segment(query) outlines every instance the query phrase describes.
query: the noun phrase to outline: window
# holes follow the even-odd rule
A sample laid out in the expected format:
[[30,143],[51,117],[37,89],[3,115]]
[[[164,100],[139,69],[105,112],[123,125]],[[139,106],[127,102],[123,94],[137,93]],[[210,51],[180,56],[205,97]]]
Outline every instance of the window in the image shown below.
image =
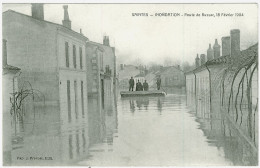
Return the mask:
[[80,58],[80,69],[83,69],[83,64],[82,61],[83,63],[82,56],[82,48],[80,46],[79,50]]
[[72,140],[72,136],[70,133],[69,138],[69,155],[70,159],[73,159],[73,149]]
[[86,144],[85,132],[84,128],[82,131],[82,135],[83,145],[83,152],[85,152]]
[[101,69],[99,70],[103,71],[103,53],[101,53],[100,56],[100,65]]
[[65,55],[66,63],[66,67],[69,67],[69,47],[68,42],[65,42]]
[[84,87],[83,82],[84,81],[81,81],[81,99],[82,111],[82,115],[84,118],[84,92],[83,85]]
[[104,89],[104,79],[101,79],[101,99],[102,105],[102,109],[104,109],[104,99],[105,101],[104,96],[105,96]]
[[77,155],[81,154],[80,153],[80,148],[79,143],[80,145],[79,140],[79,133],[77,131],[76,138],[76,147]]
[[71,81],[67,80],[67,96],[68,110],[68,121],[71,122],[71,104],[70,89],[70,82]]
[[77,46],[73,45],[73,63],[75,69],[76,67],[76,47]]
[[77,87],[77,81],[74,81],[74,86],[75,100],[75,114],[77,120],[78,117],[78,100]]

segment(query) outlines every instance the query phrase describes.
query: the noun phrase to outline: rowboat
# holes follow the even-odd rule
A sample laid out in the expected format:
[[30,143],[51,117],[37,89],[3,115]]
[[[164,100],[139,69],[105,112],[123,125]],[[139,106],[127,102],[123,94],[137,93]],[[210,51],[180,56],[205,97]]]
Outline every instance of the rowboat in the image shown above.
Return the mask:
[[142,96],[165,96],[166,94],[165,92],[157,90],[152,90],[154,91],[121,91],[120,93],[121,97],[127,97]]

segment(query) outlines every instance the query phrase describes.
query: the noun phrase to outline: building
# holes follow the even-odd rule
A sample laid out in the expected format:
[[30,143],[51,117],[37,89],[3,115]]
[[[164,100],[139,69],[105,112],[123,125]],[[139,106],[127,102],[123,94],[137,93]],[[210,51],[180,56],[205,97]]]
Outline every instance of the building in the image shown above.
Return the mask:
[[145,80],[145,75],[143,74],[139,74],[135,76],[134,77],[135,84],[139,82],[138,81],[142,83],[143,84],[146,79]]
[[[216,39],[213,49],[217,51],[214,54],[214,59],[212,59],[212,55],[209,56],[205,63],[198,66],[193,70],[185,73],[186,78],[186,82],[187,104],[192,107],[197,114],[203,114],[202,118],[206,116],[209,118],[221,119],[225,116],[233,125],[233,127],[239,130],[243,137],[247,137],[246,139],[253,148],[258,147],[258,121],[255,116],[258,116],[257,105],[258,96],[256,91],[257,89],[257,78],[258,44],[256,44],[243,51],[240,50],[240,32],[238,29],[230,30],[230,37],[222,37],[222,56],[220,56],[220,44],[219,46]],[[195,60],[197,65],[197,61],[202,61],[197,57]]]
[[18,89],[18,85],[17,78],[21,69],[7,64],[7,42],[4,38],[2,44],[3,45],[2,50],[2,62],[3,60],[2,69],[2,85],[4,89],[2,94],[3,98],[2,97],[3,103],[3,119],[2,117],[3,125],[3,136],[2,134],[3,140],[3,164],[10,167],[11,163],[12,139],[11,137],[12,137],[11,131],[12,133],[11,122],[12,118],[16,117],[15,101],[14,101],[17,96]]
[[115,49],[114,47],[110,47],[109,43],[109,39],[108,36],[104,36],[104,44],[100,44],[95,42],[89,41],[86,46],[88,63],[88,69],[90,73],[89,74],[88,78],[91,82],[88,83],[88,89],[89,87],[88,93],[91,94],[97,92],[102,93],[102,90],[107,89],[112,92],[116,83],[116,68],[115,64],[116,62]]
[[[8,41],[8,60],[11,65],[21,68],[21,74],[18,79],[18,89],[29,88],[40,94],[39,98],[35,96],[32,103],[30,103],[31,107],[24,105],[26,115],[23,116],[24,123],[32,123],[33,120],[36,125],[25,125],[26,130],[30,130],[29,128],[33,127],[33,135],[24,138],[24,142],[31,144],[35,144],[33,149],[26,153],[26,147],[23,150],[17,149],[11,153],[16,165],[23,165],[22,161],[20,162],[15,159],[18,156],[38,156],[39,152],[49,156],[61,156],[54,159],[62,162],[66,162],[87,154],[87,151],[72,151],[73,147],[72,143],[87,147],[88,145],[88,129],[84,128],[88,125],[88,116],[87,109],[88,105],[87,88],[87,74],[86,43],[89,39],[82,34],[71,30],[71,23],[68,12],[68,6],[64,5],[64,19],[61,25],[44,20],[44,11],[43,4],[32,4],[32,15],[28,16],[11,10],[4,12],[2,20],[3,26],[3,38]],[[62,139],[58,136],[46,136],[51,134],[54,134],[60,132],[64,134]],[[49,161],[43,161],[36,164],[40,165],[46,165]],[[46,137],[43,142],[42,135]],[[49,149],[55,147],[56,151]],[[36,143],[41,143],[41,145],[36,145]],[[20,136],[18,132],[17,136]]]
[[[87,42],[86,49],[87,56],[88,78],[88,88],[89,114],[89,118],[90,128],[89,126],[90,142],[95,144],[96,137],[98,137],[97,133],[104,134],[105,129],[102,126],[105,122],[104,116],[106,116],[107,111],[111,108],[106,108],[109,100],[107,97],[113,98],[116,95],[112,94],[115,93],[116,87],[117,76],[116,75],[116,63],[115,48],[110,46],[109,41],[109,37],[104,35],[103,44],[97,43],[91,41]],[[96,123],[102,124],[100,125]]]
[[140,72],[139,67],[132,65],[126,65],[122,64],[121,63],[120,68],[118,72],[119,80],[119,85],[120,89],[128,90],[129,88],[129,80],[131,77],[135,77],[136,75],[140,74]]
[[172,66],[168,67],[164,67],[160,72],[158,75],[160,75],[161,79],[161,86],[164,87],[181,87],[185,86],[185,76],[183,71],[181,70],[179,66]]
[[150,72],[149,73],[145,75],[145,79],[147,82],[149,86],[150,91],[151,89],[155,89],[156,87],[156,72],[152,71]]

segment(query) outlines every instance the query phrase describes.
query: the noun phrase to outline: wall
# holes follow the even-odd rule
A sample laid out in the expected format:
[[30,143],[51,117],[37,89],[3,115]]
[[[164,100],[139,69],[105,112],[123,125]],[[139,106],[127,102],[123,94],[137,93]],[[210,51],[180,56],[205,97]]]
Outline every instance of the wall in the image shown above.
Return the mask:
[[[246,74],[244,68],[239,72],[234,80],[233,87],[231,86],[234,74],[234,73],[229,72],[225,79],[224,92],[221,87],[221,89],[223,92],[221,95],[221,99],[223,99],[223,103],[222,108],[227,113],[230,118],[237,126],[243,133],[243,135],[247,137],[258,147],[258,122],[257,118],[258,118],[257,102],[258,96],[256,90],[258,90],[257,86],[257,71],[254,71],[252,78],[252,86],[248,85],[252,70],[255,64],[253,64]],[[250,98],[252,102],[249,104],[248,99],[248,93]],[[251,104],[252,111],[249,110],[249,105]],[[245,73],[244,81],[241,79]],[[247,93],[249,87],[251,87]]]
[[[57,47],[58,45],[59,69],[59,82],[60,104],[60,111],[61,121],[63,121],[62,129],[67,130],[69,126],[70,128],[75,126],[87,124],[87,106],[88,102],[87,91],[87,73],[86,62],[85,45],[85,41],[74,37],[68,34],[69,33],[59,32],[58,35],[58,42]],[[71,117],[69,117],[68,110],[68,100],[67,85],[67,81],[70,81],[70,92],[71,112]],[[69,43],[69,67],[66,67],[65,41]],[[76,48],[76,68],[74,68],[73,59],[73,44]],[[80,46],[82,49],[82,68],[81,70],[80,63]],[[81,98],[83,94],[83,99]]]
[[171,67],[169,68],[165,71],[161,73],[161,85],[164,87],[172,87],[176,86],[180,87],[181,86],[185,86],[185,77],[183,72],[174,67]]
[[112,48],[107,46],[102,46],[103,50],[104,48],[103,57],[103,68],[105,72],[105,68],[108,64],[111,70],[111,74],[112,78],[114,78],[115,66],[115,55]]
[[186,102],[187,100],[187,105],[193,109],[194,110],[195,110],[197,109],[193,107],[196,107],[195,94],[196,96],[195,88],[196,84],[194,83],[196,83],[196,79],[194,74],[191,72],[187,74],[186,75],[186,92],[187,98]]
[[[88,135],[88,115],[87,110],[88,106],[87,89],[87,78],[85,50],[85,41],[81,39],[69,35],[69,33],[59,31],[56,24],[49,23],[33,19],[29,16],[26,16],[9,11],[3,14],[3,36],[8,42],[8,63],[21,68],[22,73],[19,78],[19,87],[22,88],[24,81],[30,81],[23,87],[30,90],[30,83],[33,89],[39,90],[46,97],[46,103],[39,93],[40,97],[34,97],[30,96],[26,98],[27,103],[22,106],[21,116],[17,118],[17,122],[12,122],[12,140],[8,142],[13,142],[13,149],[11,153],[13,165],[57,165],[87,156],[88,153],[87,148],[89,144]],[[67,85],[67,80],[70,80],[71,106],[71,122],[68,122]],[[65,63],[65,41],[68,41],[70,46],[70,68],[66,68]],[[53,160],[32,161],[18,160],[18,156],[27,157],[52,157]],[[73,66],[72,45],[75,44],[77,49],[77,69],[71,68]],[[79,47],[82,46],[82,57],[83,69],[81,70],[79,64]],[[83,83],[84,111],[82,110],[81,91],[81,80]],[[75,79],[77,82],[76,92],[74,90],[74,83]],[[75,107],[75,92],[77,95],[77,106]],[[77,120],[75,111],[76,107],[78,116]]]
[[[234,71],[229,71],[228,64],[217,64],[208,66],[210,73],[210,77],[206,67],[195,70],[196,78],[196,96],[191,92],[194,92],[193,88],[194,86],[193,81],[195,77],[193,77],[191,72],[186,74],[186,80],[187,102],[189,106],[196,106],[196,113],[197,117],[205,118],[222,119],[223,117],[229,120],[233,127],[237,129],[242,137],[254,148],[258,146],[258,119],[257,121],[258,115],[257,104],[258,96],[256,90],[258,90],[257,86],[257,71],[254,71],[252,78],[252,87],[250,91],[250,99],[252,99],[252,113],[248,109],[248,98],[247,91],[249,79],[252,71],[255,64],[250,68],[246,75],[244,68],[238,73],[234,81],[233,86],[231,86],[233,79],[234,75]],[[245,73],[244,81],[241,79]],[[214,122],[210,123],[214,125]]]
[[12,106],[10,102],[11,99],[13,102],[13,98],[12,93],[14,93],[18,91],[17,79],[16,74],[10,73],[10,72],[6,74],[4,74],[2,75],[3,93],[2,92],[3,100],[2,104],[3,106],[3,114],[2,118],[3,124],[3,130],[4,130],[2,135],[3,139],[2,138],[3,144],[3,165],[7,165],[6,166],[11,164],[11,160],[12,140],[12,136],[11,132],[12,132],[11,122],[12,118],[11,111]]
[[27,16],[10,11],[8,11],[3,13],[3,38],[7,40],[8,64],[18,67],[22,69],[22,73],[19,79],[21,84],[25,81],[29,81],[34,89],[36,89],[40,91],[46,95],[46,100],[57,103],[58,97],[58,83],[56,71],[57,71],[56,43],[56,28],[52,25],[43,21],[40,21]]
[[[94,93],[99,92],[100,86],[100,74],[104,74],[105,69],[104,60],[104,51],[97,43],[89,42],[86,45],[87,68],[89,72],[88,75],[88,81],[90,81],[88,84],[89,93]],[[111,72],[111,76],[113,75]]]
[[[87,126],[87,103],[88,105],[87,100],[88,99],[87,95],[87,91],[85,73],[83,72],[78,72],[78,73],[67,71],[60,71],[59,75],[60,77],[60,111],[61,111],[60,115],[62,123],[62,129],[66,130],[70,128],[75,127],[79,125],[83,125],[86,124]],[[70,81],[70,96],[71,112],[70,110],[71,117],[69,117],[68,100],[67,85],[67,81]],[[81,91],[81,82],[83,82],[83,90],[84,104],[82,104]],[[76,80],[76,92],[74,83]]]
[[[74,37],[74,36],[67,33],[63,32],[60,30],[59,29],[57,38],[58,42],[57,44],[58,48],[59,67],[60,68],[70,69],[73,70],[86,71],[86,54],[85,41],[81,39]],[[68,42],[69,46],[69,68],[66,67],[66,63],[65,46],[65,42]],[[73,66],[73,45],[75,45],[76,49],[76,70]],[[80,47],[82,50],[82,68],[81,70],[80,63]]]
[[202,113],[197,115],[204,118],[205,116],[206,115],[210,116],[210,95],[209,78],[209,73],[207,69],[205,68],[204,68],[198,72],[194,72],[196,73],[196,96],[197,112]]
[[[98,68],[96,57],[96,51],[94,46],[88,43],[86,45],[86,67],[88,72],[87,75],[87,79],[89,82],[87,83],[88,93],[95,92],[97,92],[97,88],[95,86],[97,81],[93,78],[97,78]],[[94,64],[95,68],[93,66]]]

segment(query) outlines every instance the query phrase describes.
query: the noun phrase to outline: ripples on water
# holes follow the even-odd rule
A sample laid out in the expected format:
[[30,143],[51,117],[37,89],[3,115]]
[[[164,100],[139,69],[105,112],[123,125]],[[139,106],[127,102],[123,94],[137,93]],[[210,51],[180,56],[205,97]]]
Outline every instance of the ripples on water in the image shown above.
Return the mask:
[[117,105],[117,113],[118,127],[112,137],[112,143],[107,143],[107,140],[102,143],[96,143],[90,147],[90,157],[83,161],[79,162],[79,165],[104,166],[183,166],[198,165],[202,166],[217,165],[257,165],[257,156],[253,149],[247,144],[243,138],[239,137],[236,130],[222,117],[212,117],[212,115],[197,113],[186,106],[186,97],[181,91],[176,94],[169,94],[164,97],[144,97],[118,98]]
[[[35,113],[36,123],[32,122],[32,118],[25,118],[19,126],[18,135],[13,144],[12,156],[14,161],[16,156],[23,154],[30,156],[52,156],[54,160],[49,162],[44,161],[41,165],[60,165],[64,164],[92,166],[194,166],[198,165],[200,166],[219,165],[223,166],[230,165],[257,165],[257,152],[244,140],[226,119],[219,114],[212,115],[210,112],[195,112],[192,107],[188,107],[186,103],[186,96],[183,91],[171,91],[164,97],[141,97],[123,98],[111,99],[111,95],[105,98],[104,109],[97,109],[98,101],[94,98],[89,100],[88,127],[83,124],[79,124],[71,129],[62,123],[56,122],[59,116],[55,116],[54,111],[59,110],[52,107],[45,108],[45,113]],[[31,162],[15,162],[14,165],[39,165],[40,161]],[[45,121],[54,121],[47,125]]]

